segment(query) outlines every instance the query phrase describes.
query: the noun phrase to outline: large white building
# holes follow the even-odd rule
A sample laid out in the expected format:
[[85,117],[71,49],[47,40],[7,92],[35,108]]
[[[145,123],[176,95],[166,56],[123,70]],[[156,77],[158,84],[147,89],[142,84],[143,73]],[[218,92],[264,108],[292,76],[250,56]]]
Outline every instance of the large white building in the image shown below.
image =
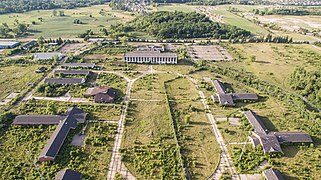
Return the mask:
[[175,53],[171,53],[163,52],[164,50],[162,49],[150,47],[146,48],[142,48],[140,47],[135,51],[127,53],[125,53],[124,58],[125,62],[132,63],[141,63],[160,64],[177,64],[177,54]]

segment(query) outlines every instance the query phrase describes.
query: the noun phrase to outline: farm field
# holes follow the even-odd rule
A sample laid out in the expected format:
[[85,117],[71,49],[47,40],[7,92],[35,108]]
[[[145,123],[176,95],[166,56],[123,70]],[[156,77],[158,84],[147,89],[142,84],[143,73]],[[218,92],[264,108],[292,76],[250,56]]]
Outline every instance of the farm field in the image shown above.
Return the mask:
[[188,169],[193,179],[205,179],[211,176],[218,164],[220,156],[220,148],[219,148],[211,126],[206,116],[203,105],[198,99],[198,92],[192,82],[185,78],[179,78],[165,83],[166,91],[168,95],[172,115],[177,124],[179,139],[182,149],[182,153],[185,158],[188,165]]
[[[21,23],[25,23],[30,25],[31,36],[36,37],[43,36],[47,38],[52,37],[77,37],[80,33],[84,33],[85,31],[90,29],[97,33],[102,27],[108,28],[110,25],[133,19],[130,13],[121,11],[113,11],[108,4],[105,5],[98,5],[89,7],[73,9],[63,10],[65,15],[66,16],[53,16],[53,10],[32,11],[21,14],[22,13],[17,13],[0,15],[1,23],[7,23],[10,27],[14,22],[16,20]],[[75,24],[73,23],[75,19],[79,19],[84,24]],[[37,19],[42,17],[43,21],[42,22]],[[32,20],[37,23],[34,25],[32,24]],[[55,11],[59,11],[63,9],[58,9]]]

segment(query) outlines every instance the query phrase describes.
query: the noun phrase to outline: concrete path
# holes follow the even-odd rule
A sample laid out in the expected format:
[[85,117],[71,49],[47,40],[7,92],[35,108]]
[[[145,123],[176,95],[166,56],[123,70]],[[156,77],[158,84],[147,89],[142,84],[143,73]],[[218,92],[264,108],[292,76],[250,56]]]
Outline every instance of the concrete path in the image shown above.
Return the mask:
[[112,155],[109,167],[109,169],[107,173],[107,180],[113,180],[117,172],[119,172],[125,179],[130,180],[135,180],[135,178],[127,169],[123,162],[121,162],[121,154],[119,151],[121,147],[122,137],[124,129],[125,116],[128,106],[128,104],[130,100],[130,95],[132,87],[135,81],[144,76],[146,75],[144,74],[132,80],[128,79],[130,78],[125,78],[128,83],[127,86],[126,90],[126,94],[124,98],[122,110],[118,124],[117,134],[116,134],[114,146],[112,151]]

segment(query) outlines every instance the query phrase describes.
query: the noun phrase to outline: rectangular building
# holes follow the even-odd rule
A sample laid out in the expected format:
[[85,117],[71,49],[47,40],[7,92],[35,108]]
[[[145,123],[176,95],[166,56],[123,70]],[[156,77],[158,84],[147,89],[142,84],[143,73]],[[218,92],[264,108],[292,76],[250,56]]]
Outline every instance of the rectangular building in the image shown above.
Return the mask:
[[19,42],[7,41],[0,41],[0,49],[11,49],[16,47],[21,44]]
[[58,60],[61,60],[63,58],[63,54],[54,52],[50,52],[52,53],[35,53],[34,55],[34,59],[37,60],[51,60],[55,57],[58,57]]
[[64,85],[77,84],[81,84],[85,83],[86,79],[85,81],[85,78],[45,78],[45,83],[50,84],[57,84]]
[[177,64],[177,62],[178,58],[176,53],[162,53],[158,51],[135,51],[133,52],[125,53],[124,57],[124,61],[130,63],[136,63],[161,64]]
[[88,70],[56,70],[54,73],[54,75],[64,74],[65,75],[87,75],[91,72]]

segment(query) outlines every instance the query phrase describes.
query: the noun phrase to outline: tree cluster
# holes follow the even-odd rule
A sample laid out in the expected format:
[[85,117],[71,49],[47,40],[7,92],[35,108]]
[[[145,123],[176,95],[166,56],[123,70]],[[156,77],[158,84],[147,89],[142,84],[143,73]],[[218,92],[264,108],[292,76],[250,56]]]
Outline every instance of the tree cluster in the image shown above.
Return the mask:
[[2,25],[0,25],[0,38],[12,38],[21,37],[26,35],[28,30],[28,25],[21,23],[20,23],[16,20],[15,19],[14,27],[8,27],[10,26],[6,23],[2,23]]
[[205,15],[194,12],[189,13],[179,12],[165,12],[162,11],[158,12],[153,12],[143,16],[140,16],[136,18],[128,24],[122,25],[112,26],[111,29],[117,32],[142,31],[150,34],[159,38],[173,38],[177,39],[194,38],[219,38],[224,39],[240,37],[246,37],[250,36],[250,32],[239,28],[234,26],[227,25],[212,21],[207,17]]

